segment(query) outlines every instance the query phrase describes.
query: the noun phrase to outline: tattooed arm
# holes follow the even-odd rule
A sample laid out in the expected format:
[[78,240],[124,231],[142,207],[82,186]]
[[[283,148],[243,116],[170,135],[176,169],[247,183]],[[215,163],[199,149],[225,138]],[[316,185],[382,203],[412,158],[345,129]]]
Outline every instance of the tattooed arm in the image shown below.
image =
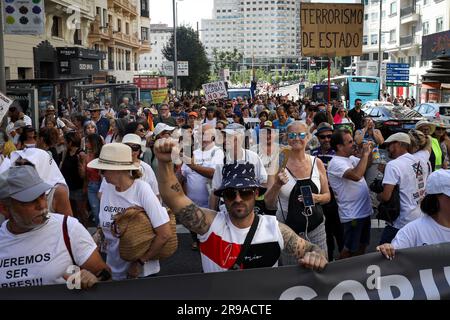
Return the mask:
[[181,223],[189,230],[201,235],[207,232],[217,212],[211,210],[199,207],[192,202],[185,194],[173,171],[173,164],[171,160],[171,152],[177,148],[176,143],[170,139],[159,139],[155,144],[155,152],[158,159],[158,183],[160,194],[165,204],[174,212]]
[[294,231],[284,224],[279,222],[279,226],[284,242],[284,251],[287,253],[296,257],[300,265],[304,266],[304,267],[313,269],[322,270],[325,266],[327,264],[327,260],[325,254],[318,246],[307,241],[298,236]]

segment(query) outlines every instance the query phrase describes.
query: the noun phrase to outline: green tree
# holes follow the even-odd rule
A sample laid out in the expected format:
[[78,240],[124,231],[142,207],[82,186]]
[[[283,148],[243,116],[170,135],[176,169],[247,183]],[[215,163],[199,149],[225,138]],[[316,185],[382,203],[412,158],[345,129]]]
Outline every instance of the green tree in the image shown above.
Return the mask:
[[[179,77],[180,86],[183,91],[192,91],[200,89],[202,84],[207,83],[210,75],[210,65],[207,58],[205,50],[196,33],[191,27],[182,26],[177,28],[176,37],[177,35],[177,61],[189,61],[189,76],[185,77]],[[169,61],[174,61],[173,52],[173,34],[168,44],[163,48],[162,52],[165,58]]]

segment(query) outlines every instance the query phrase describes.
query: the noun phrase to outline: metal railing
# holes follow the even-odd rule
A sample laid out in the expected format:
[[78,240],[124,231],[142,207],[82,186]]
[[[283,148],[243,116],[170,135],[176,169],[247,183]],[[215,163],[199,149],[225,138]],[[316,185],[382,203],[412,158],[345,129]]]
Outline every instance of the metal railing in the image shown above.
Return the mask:
[[400,46],[405,45],[412,44],[414,42],[414,38],[411,34],[410,36],[400,37]]
[[417,13],[416,12],[416,8],[413,6],[409,6],[411,7],[402,8],[400,11],[400,16],[403,17]]

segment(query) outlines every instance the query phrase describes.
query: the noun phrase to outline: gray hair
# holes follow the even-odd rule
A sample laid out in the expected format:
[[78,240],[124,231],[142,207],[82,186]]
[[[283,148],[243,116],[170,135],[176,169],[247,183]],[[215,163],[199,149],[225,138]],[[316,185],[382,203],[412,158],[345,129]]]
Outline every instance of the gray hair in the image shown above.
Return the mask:
[[308,136],[309,134],[309,128],[307,124],[304,121],[296,120],[294,121],[287,126],[286,130],[289,131],[290,128],[294,126],[299,125],[303,126],[307,132]]

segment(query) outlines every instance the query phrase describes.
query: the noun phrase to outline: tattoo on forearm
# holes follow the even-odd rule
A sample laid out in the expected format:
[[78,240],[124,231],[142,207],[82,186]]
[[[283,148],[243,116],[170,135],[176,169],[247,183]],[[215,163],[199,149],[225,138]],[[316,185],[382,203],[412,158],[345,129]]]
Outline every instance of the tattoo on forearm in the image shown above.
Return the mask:
[[181,192],[182,190],[182,189],[181,185],[177,182],[176,184],[170,186],[171,189],[177,192]]
[[206,220],[206,215],[204,211],[193,203],[176,212],[176,215],[180,221],[184,226],[190,230],[200,234],[207,232],[208,226]]
[[279,223],[280,228],[284,241],[284,249],[287,253],[292,255],[298,258],[302,258],[306,252],[315,252],[319,253],[323,255],[323,251],[318,246],[307,241],[303,239],[298,235],[291,229],[283,223]]

